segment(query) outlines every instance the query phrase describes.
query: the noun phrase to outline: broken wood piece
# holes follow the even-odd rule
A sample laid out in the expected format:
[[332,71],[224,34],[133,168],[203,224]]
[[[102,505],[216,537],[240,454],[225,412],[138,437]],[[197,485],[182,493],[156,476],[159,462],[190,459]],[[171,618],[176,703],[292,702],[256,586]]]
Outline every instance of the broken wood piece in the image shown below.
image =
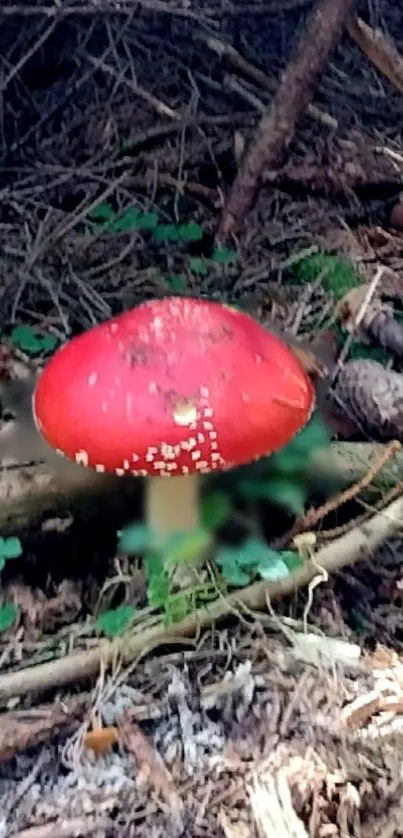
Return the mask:
[[278,164],[293,138],[298,121],[312,100],[315,84],[326,65],[329,56],[342,30],[343,25],[355,6],[355,0],[322,0],[316,3],[308,18],[307,26],[301,38],[295,55],[288,64],[273,100],[259,124],[255,138],[244,158],[223,210],[218,233],[218,237],[224,242],[242,224],[253,202],[262,180],[265,168],[273,168]]
[[123,514],[133,508],[134,498],[138,497],[139,485],[135,478],[120,478],[113,475],[106,475],[72,464],[71,468],[61,471],[51,472],[47,463],[36,466],[21,467],[13,466],[0,468],[0,530],[3,535],[26,529],[31,526],[42,523],[46,517],[71,514],[85,518],[94,515],[99,517],[107,511],[112,515],[116,513],[117,519]]
[[33,748],[49,740],[52,736],[69,728],[77,721],[81,719],[86,710],[88,703],[88,697],[83,695],[74,699],[43,705],[32,710],[18,710],[7,712],[0,716],[0,763],[6,762],[29,748]]
[[384,541],[401,532],[403,516],[403,497],[400,497],[361,526],[354,527],[341,537],[320,549],[314,556],[315,562],[306,562],[294,572],[283,578],[273,581],[260,581],[244,589],[236,591],[196,610],[178,623],[166,626],[161,622],[147,629],[139,623],[133,630],[123,637],[112,641],[104,640],[95,648],[71,654],[51,662],[0,675],[0,701],[4,703],[14,696],[26,695],[33,691],[38,692],[95,677],[102,667],[110,667],[119,657],[123,664],[127,664],[156,648],[172,643],[186,643],[185,639],[194,636],[201,630],[230,615],[266,610],[268,601],[273,601],[309,584],[317,575],[330,574],[340,571],[344,567],[370,556]]

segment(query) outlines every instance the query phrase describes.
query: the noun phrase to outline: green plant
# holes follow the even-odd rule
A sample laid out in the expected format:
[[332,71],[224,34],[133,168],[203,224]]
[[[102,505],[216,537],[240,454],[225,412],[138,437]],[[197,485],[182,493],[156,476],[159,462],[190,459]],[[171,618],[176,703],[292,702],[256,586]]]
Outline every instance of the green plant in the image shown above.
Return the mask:
[[0,605],[0,634],[8,629],[17,622],[19,615],[19,611],[17,607],[14,603],[5,603]]
[[22,555],[22,548],[21,543],[19,538],[15,537],[0,537],[0,572],[3,570],[7,560],[18,558]]
[[11,334],[11,339],[19,349],[28,354],[34,355],[42,352],[49,353],[54,350],[58,343],[57,338],[51,335],[42,335],[40,334],[30,327],[21,325],[13,328]]
[[[217,531],[237,514],[234,510],[234,495],[241,495],[251,502],[260,500],[282,505],[295,514],[302,513],[306,499],[304,473],[314,449],[329,444],[329,433],[320,417],[314,414],[308,424],[281,452],[230,474],[228,489],[213,485],[203,498],[201,512],[202,526],[193,532],[172,536],[156,550],[154,535],[141,523],[128,526],[119,533],[119,551],[128,555],[142,556],[146,575],[148,605],[152,608],[162,611],[166,625],[180,620],[204,602],[216,597],[219,586],[225,596],[226,587],[243,587],[258,578],[274,580],[285,576],[301,566],[302,560],[296,551],[275,551],[248,529],[248,523],[242,517],[242,525],[248,533],[241,546],[218,545],[215,554],[216,564],[221,574],[211,585],[202,582],[191,590],[172,592],[171,580],[175,567],[182,563],[189,563],[213,545]],[[122,619],[118,613],[118,630],[112,622],[112,629],[108,628],[108,622],[112,617],[107,617],[107,631],[121,631]],[[124,616],[129,626],[134,613],[126,610]]]
[[304,258],[289,269],[289,276],[294,282],[303,284],[315,281],[323,273],[322,286],[327,292],[332,294],[336,300],[340,299],[351,290],[361,283],[353,265],[349,260],[344,257],[327,253],[318,253]]
[[108,637],[112,639],[123,634],[130,626],[136,615],[136,610],[133,606],[123,604],[115,608],[110,609],[102,613],[97,619],[95,624],[98,631]]
[[[0,573],[4,568],[6,561],[18,558],[22,553],[22,546],[19,538],[15,537],[0,537]],[[4,632],[14,624],[18,620],[19,610],[14,603],[0,603],[0,633]]]
[[228,585],[235,587],[242,587],[249,584],[258,577],[268,580],[273,580],[286,577],[293,570],[301,566],[302,562],[298,554],[293,551],[276,551],[272,549],[261,539],[251,535],[238,547],[223,547],[218,550],[216,560]]
[[305,471],[315,449],[326,447],[330,441],[328,429],[319,415],[315,413],[307,425],[282,449],[269,457],[263,459],[244,470],[240,470],[234,482],[235,492],[246,500],[253,501],[266,501],[284,508],[295,515],[299,515],[303,512],[306,501],[306,490]]

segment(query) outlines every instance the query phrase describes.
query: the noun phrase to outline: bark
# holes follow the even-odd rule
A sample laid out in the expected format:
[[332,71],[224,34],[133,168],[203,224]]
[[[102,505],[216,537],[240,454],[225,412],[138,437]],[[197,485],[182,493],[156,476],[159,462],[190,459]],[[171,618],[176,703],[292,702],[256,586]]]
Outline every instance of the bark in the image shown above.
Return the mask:
[[264,169],[277,166],[293,138],[297,122],[305,111],[313,96],[315,83],[324,69],[329,56],[342,30],[343,25],[355,6],[355,0],[321,0],[312,10],[295,55],[287,67],[270,108],[261,120],[255,139],[246,155],[233,185],[223,212],[219,229],[219,238],[224,241],[236,230],[243,221],[254,200],[264,174]]

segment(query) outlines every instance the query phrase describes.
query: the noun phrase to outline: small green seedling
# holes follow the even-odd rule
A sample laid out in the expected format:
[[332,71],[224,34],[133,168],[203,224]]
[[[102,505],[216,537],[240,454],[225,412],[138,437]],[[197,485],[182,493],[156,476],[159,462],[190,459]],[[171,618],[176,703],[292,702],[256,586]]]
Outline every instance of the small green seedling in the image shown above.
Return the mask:
[[26,326],[18,326],[13,328],[11,335],[11,339],[18,348],[27,354],[34,355],[41,353],[51,353],[56,347],[58,343],[57,338],[51,335],[42,335],[38,333],[30,327]]
[[22,554],[22,546],[19,538],[15,537],[0,537],[0,572],[3,570],[6,563],[6,561],[20,557]]
[[123,604],[115,608],[105,611],[98,617],[95,624],[98,631],[111,639],[119,636],[123,634],[128,630],[136,616],[136,609],[130,605]]
[[19,613],[17,606],[13,603],[5,603],[0,605],[0,634],[4,632],[12,626],[18,621]]

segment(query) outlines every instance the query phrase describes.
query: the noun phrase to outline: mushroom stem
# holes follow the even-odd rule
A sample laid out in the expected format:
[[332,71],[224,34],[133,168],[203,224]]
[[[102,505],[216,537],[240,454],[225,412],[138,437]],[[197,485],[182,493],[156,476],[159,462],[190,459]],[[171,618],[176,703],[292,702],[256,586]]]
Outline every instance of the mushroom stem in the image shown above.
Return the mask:
[[163,543],[167,537],[174,533],[190,532],[198,528],[200,524],[199,507],[199,475],[195,474],[166,479],[159,477],[148,478],[146,485],[146,520],[148,528],[155,534],[156,542]]

